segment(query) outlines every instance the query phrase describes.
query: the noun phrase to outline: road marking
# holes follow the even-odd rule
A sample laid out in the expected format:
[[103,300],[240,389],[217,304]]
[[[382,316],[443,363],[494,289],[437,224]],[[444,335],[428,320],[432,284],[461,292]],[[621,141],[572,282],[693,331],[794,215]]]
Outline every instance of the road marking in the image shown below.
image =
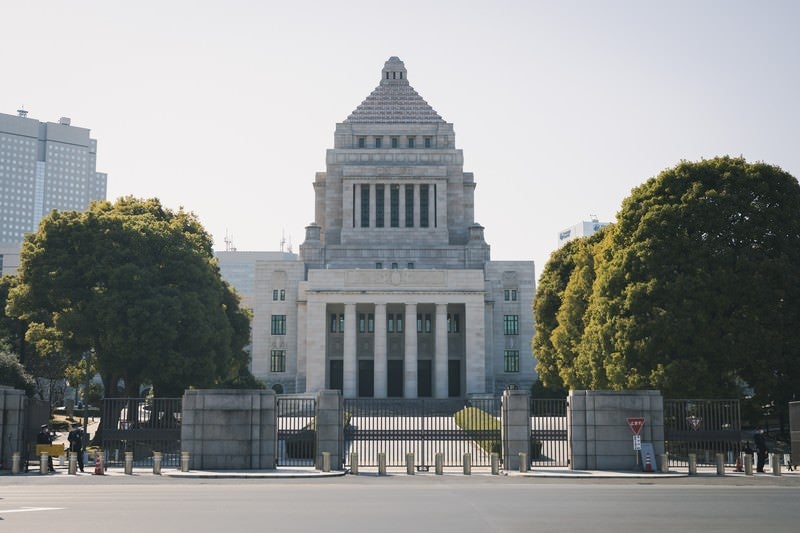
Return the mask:
[[34,507],[26,507],[18,509],[0,510],[0,514],[12,513],[23,512],[46,511],[55,510],[63,510],[64,508],[35,507]]

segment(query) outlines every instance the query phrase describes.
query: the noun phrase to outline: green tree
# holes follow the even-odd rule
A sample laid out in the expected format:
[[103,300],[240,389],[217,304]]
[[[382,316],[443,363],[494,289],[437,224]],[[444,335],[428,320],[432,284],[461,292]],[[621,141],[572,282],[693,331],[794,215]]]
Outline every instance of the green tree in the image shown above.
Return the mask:
[[141,384],[151,383],[159,395],[176,395],[189,386],[208,387],[247,372],[248,358],[244,349],[249,339],[249,314],[239,306],[238,296],[220,277],[210,238],[192,213],[164,209],[157,200],[121,199],[115,203],[95,202],[84,212],[54,212],[43,219],[37,232],[28,236],[22,247],[19,283],[10,290],[8,314],[28,323],[26,337],[40,354],[65,353],[77,357],[93,348],[95,352],[95,365],[102,379],[107,396],[136,395]]
[[24,367],[13,353],[0,351],[0,385],[8,386],[18,390],[22,390],[29,396],[33,396],[36,390],[35,382],[32,376],[27,373]]

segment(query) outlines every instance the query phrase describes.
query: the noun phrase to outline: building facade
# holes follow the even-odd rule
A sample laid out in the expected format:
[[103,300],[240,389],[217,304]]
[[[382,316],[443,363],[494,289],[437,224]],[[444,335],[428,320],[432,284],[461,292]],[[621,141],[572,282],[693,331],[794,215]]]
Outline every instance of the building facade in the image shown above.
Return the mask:
[[558,247],[562,247],[565,243],[578,238],[591,236],[602,228],[608,226],[610,222],[601,222],[595,216],[589,221],[583,221],[576,224],[559,232],[558,237]]
[[3,273],[14,273],[19,263],[19,250],[25,234],[36,231],[40,220],[52,210],[85,210],[92,200],[105,200],[107,175],[96,171],[97,140],[90,138],[88,129],[72,126],[69,118],[61,118],[58,123],[42,122],[27,117],[27,112],[20,110],[17,115],[0,114],[0,253]]
[[282,392],[312,392],[327,388],[342,389],[344,397],[409,398],[426,397],[444,398],[497,393],[509,387],[529,388],[536,378],[531,347],[533,332],[532,301],[535,290],[533,261],[491,261],[483,229],[474,219],[475,178],[463,169],[463,152],[456,148],[454,129],[410,86],[403,62],[394,56],[385,63],[378,87],[334,130],[334,147],[326,152],[326,169],[314,177],[315,221],[307,227],[298,260],[257,261],[254,282],[252,372]]

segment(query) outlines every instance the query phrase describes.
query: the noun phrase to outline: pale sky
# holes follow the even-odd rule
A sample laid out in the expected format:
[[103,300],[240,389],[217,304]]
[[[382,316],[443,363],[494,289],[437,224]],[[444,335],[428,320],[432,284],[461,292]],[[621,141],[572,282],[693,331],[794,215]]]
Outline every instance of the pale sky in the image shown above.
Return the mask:
[[774,164],[800,177],[800,1],[401,1],[135,0],[0,0],[0,112],[14,114],[22,105],[33,119],[56,122],[64,115],[98,139],[98,171],[108,173],[108,196],[158,197],[168,207],[192,210],[215,239],[215,249],[224,249],[226,230],[239,250],[278,250],[283,232],[296,252],[314,215],[313,175],[325,169],[325,150],[332,147],[335,123],[343,121],[378,84],[383,63],[394,54],[405,62],[410,83],[445,120],[454,124],[457,147],[464,149],[464,170],[476,175],[475,218],[483,226],[495,260],[535,260],[537,279],[556,244],[559,231],[593,215],[611,222],[632,188],[680,161],[727,155]]

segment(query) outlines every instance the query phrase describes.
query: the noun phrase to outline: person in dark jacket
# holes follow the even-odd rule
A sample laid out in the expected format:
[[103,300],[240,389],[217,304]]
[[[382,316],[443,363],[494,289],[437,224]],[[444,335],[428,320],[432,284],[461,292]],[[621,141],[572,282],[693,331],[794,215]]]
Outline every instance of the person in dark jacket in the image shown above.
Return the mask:
[[74,423],[73,428],[68,435],[69,448],[71,452],[75,452],[77,456],[77,464],[80,472],[84,472],[83,442],[84,434],[83,428],[81,427],[79,423]]
[[[47,424],[41,425],[40,431],[37,435],[36,442],[37,444],[52,445],[53,438],[48,428]],[[48,468],[50,472],[55,472],[54,468],[52,458],[48,453]]]
[[764,468],[767,458],[768,453],[764,431],[764,430],[759,428],[754,435],[754,441],[757,453],[757,472],[764,472]]

